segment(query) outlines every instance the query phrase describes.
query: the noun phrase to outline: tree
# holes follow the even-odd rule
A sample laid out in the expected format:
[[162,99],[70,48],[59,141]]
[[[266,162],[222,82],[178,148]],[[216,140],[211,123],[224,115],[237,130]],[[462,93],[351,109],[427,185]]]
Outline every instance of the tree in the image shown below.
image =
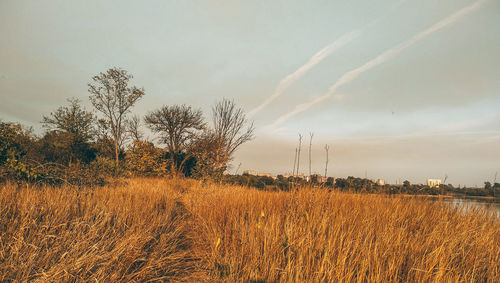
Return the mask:
[[296,147],[295,149],[294,164],[293,166],[292,175],[295,175],[295,171],[297,160],[298,149]]
[[[315,134],[311,132],[309,133],[310,135],[309,152],[309,175],[311,178],[311,159],[312,143],[312,139],[314,135]],[[312,178],[311,179],[312,181]]]
[[9,158],[14,158],[19,159],[20,156],[25,155],[26,151],[25,140],[30,140],[29,134],[26,132],[20,124],[0,121],[0,164],[5,164]]
[[44,134],[37,142],[38,157],[38,161],[44,163],[57,163],[66,166],[72,164],[76,161],[76,163],[83,163],[87,164],[94,160],[95,160],[97,151],[94,144],[77,139],[73,134],[67,132],[49,131]]
[[193,140],[196,135],[205,128],[205,124],[203,120],[203,116],[201,110],[193,110],[190,106],[182,105],[176,105],[172,106],[165,106],[146,115],[145,121],[149,128],[154,132],[160,134],[161,141],[166,145],[170,157],[172,169],[180,169],[181,166],[184,160],[175,161],[176,157],[179,157],[180,155]]
[[326,155],[325,170],[325,172],[324,177],[327,178],[328,167],[329,157],[329,151],[330,147],[327,143],[325,146]]
[[167,171],[167,163],[165,157],[164,159],[165,152],[160,149],[155,147],[151,142],[143,141],[136,139],[132,144],[126,155],[126,160],[128,164],[128,169],[132,175],[139,176],[163,176]]
[[300,133],[298,134],[299,138],[298,152],[297,159],[297,164],[296,171],[297,169],[296,175],[300,174],[299,173],[300,158],[301,148],[302,140],[302,136]]
[[139,116],[136,115],[126,121],[126,129],[129,135],[134,141],[141,140],[143,136],[143,135],[140,129],[141,125],[141,120]]
[[225,166],[217,167],[218,141],[213,131],[206,131],[197,137],[190,146],[189,150],[190,154],[194,158],[196,162],[194,168],[192,176],[195,178],[203,180],[221,180],[223,176],[223,172],[226,170]]
[[70,106],[62,106],[48,116],[43,116],[42,123],[44,128],[50,130],[39,140],[40,148],[44,156],[43,161],[50,162],[56,162],[61,164],[70,163],[75,159],[87,163],[91,161],[95,158],[95,150],[91,148],[90,141],[94,138],[96,133],[94,121],[94,115],[90,112],[86,111],[80,104],[79,99],[68,99]]
[[43,116],[42,123],[45,128],[58,132],[64,132],[70,134],[76,141],[87,142],[91,140],[95,134],[94,117],[92,113],[87,111],[80,105],[80,101],[76,98],[72,98],[67,100],[71,104],[68,106],[62,106],[48,116]]
[[492,187],[491,183],[488,181],[486,182],[484,182],[484,189],[488,191],[491,191]]
[[101,73],[92,78],[93,82],[88,84],[90,96],[90,100],[96,110],[102,113],[108,126],[109,131],[113,140],[115,153],[115,165],[118,166],[119,160],[119,154],[126,136],[126,131],[125,127],[127,115],[136,102],[145,94],[144,89],[133,86],[129,86],[129,82],[133,77],[124,70],[117,68],[107,69],[106,73]]
[[244,143],[253,139],[254,128],[253,123],[248,124],[243,109],[236,107],[234,101],[224,99],[214,104],[216,105],[212,108],[213,120],[213,133],[216,143],[216,158],[215,167],[218,169],[225,167],[231,159],[233,154],[238,147]]
[[34,141],[31,129],[27,129],[19,124],[0,121],[0,182],[4,179],[12,177],[18,179],[23,179],[28,180],[36,178],[36,172],[34,172],[28,162],[27,157],[30,153],[29,151],[34,149]]

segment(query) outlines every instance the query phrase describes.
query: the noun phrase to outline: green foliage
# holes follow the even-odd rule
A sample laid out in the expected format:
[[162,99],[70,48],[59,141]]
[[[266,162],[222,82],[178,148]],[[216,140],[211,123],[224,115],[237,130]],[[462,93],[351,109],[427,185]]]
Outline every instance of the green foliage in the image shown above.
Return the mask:
[[33,139],[29,130],[24,129],[20,124],[0,122],[0,180],[12,178],[19,180],[31,181],[37,179],[37,174],[27,162],[26,154],[30,152],[33,143]]
[[270,190],[289,190],[295,185],[300,184],[298,183],[306,184],[306,182],[295,178],[284,178],[281,174],[275,179],[265,176],[257,176],[244,174],[242,175],[228,175],[224,176],[224,183],[231,184],[236,184],[242,186],[254,187],[254,188]]
[[28,132],[24,129],[19,124],[2,122],[0,120],[0,162],[3,163],[9,158],[13,156],[17,157],[21,156],[25,154],[26,144],[30,142],[31,138]]
[[279,174],[276,179],[264,176],[256,176],[245,174],[242,175],[228,175],[224,176],[224,183],[253,187],[258,189],[275,190],[289,190],[294,187],[299,186],[310,186],[324,189],[355,192],[368,193],[397,194],[424,195],[444,195],[448,194],[452,195],[473,196],[494,196],[498,197],[500,194],[500,183],[496,183],[492,186],[488,186],[487,181],[485,188],[454,188],[451,184],[438,187],[430,187],[426,185],[418,184],[412,184],[406,180],[402,185],[394,184],[379,185],[371,180],[362,178],[357,178],[350,176],[346,178],[339,178],[335,179],[330,176],[325,183],[316,181],[308,182],[302,178],[294,177],[290,177],[286,178]]
[[66,133],[67,138],[70,138],[75,143],[82,143],[89,142],[95,135],[94,117],[92,113],[87,111],[80,105],[80,101],[77,99],[67,99],[70,105],[66,107],[62,106],[48,116],[44,116],[42,122],[45,128],[58,133]]
[[122,162],[117,165],[114,158],[103,156],[97,156],[96,160],[95,160],[90,164],[90,168],[94,171],[99,175],[105,178],[108,177],[126,177],[130,176],[129,170],[126,164]]
[[[92,144],[92,148],[96,151],[97,156],[106,157],[112,159],[116,158],[115,157],[114,146],[113,141],[112,139],[106,136],[101,136],[103,137],[98,137],[96,141]],[[120,150],[119,154],[119,158],[122,159],[124,158],[124,151]]]
[[193,143],[199,133],[205,129],[205,124],[203,120],[203,116],[201,110],[193,110],[190,106],[182,105],[174,105],[172,106],[164,106],[146,115],[145,122],[152,131],[159,134],[161,142],[166,145],[166,149],[168,153],[170,168],[171,173],[175,174],[182,173],[185,175],[190,175],[190,169],[184,167],[191,157],[186,151],[189,145]]
[[11,171],[7,174],[18,180],[22,180],[27,181],[29,182],[37,179],[39,175],[39,174],[32,169],[31,166],[19,160],[18,160],[14,157],[8,157],[5,163],[5,168],[9,171]]
[[168,163],[165,157],[165,152],[160,149],[155,147],[152,143],[145,141],[139,140],[135,140],[130,148],[126,153],[126,160],[127,166],[132,176],[163,176],[167,174]]
[[227,165],[225,162],[222,166],[218,166],[218,143],[216,137],[212,134],[206,133],[194,140],[189,149],[189,152],[194,159],[195,159],[195,163],[192,176],[197,179],[205,180],[222,181],[224,171],[227,169]]
[[37,143],[39,154],[37,159],[41,162],[53,162],[68,165],[71,163],[78,162],[87,164],[96,159],[97,149],[90,143],[77,139],[73,133],[65,132],[52,131],[46,133]]
[[43,137],[38,139],[32,136],[30,131],[25,129],[19,124],[0,122],[0,180],[4,181],[8,179],[18,181],[25,181],[33,183],[64,184],[84,185],[101,184],[102,180],[92,168],[90,165],[91,161],[95,159],[95,150],[90,143],[74,138],[76,134],[65,131],[53,130],[46,133]]
[[96,156],[96,149],[92,147],[91,142],[96,135],[95,118],[93,114],[85,110],[80,104],[79,99],[68,99],[70,106],[62,106],[48,116],[44,116],[42,122],[43,126],[48,130],[42,138],[38,142],[38,152],[43,153],[43,157],[39,156],[38,161],[46,163],[53,162],[68,166],[72,163],[77,163],[82,162],[87,164],[94,160]]
[[373,190],[376,184],[372,181],[367,179],[357,178],[350,176],[347,178],[340,178],[336,179],[335,183],[335,187],[340,189],[343,190],[351,190],[358,191],[369,192]]

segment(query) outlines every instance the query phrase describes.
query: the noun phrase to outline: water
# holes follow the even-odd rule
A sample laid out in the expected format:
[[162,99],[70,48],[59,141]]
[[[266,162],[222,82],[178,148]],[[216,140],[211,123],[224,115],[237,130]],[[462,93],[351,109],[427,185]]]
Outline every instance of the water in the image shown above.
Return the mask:
[[446,203],[449,203],[451,206],[461,208],[465,210],[469,210],[478,209],[489,211],[494,213],[500,217],[500,199],[478,198],[471,197],[461,198],[442,198],[441,200]]

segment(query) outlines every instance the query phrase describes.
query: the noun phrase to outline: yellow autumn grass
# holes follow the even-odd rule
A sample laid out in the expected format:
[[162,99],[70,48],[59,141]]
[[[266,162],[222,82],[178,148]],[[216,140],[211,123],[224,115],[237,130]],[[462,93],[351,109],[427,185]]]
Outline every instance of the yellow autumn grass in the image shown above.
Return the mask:
[[39,189],[4,185],[0,189],[0,281],[24,281],[28,280],[51,281],[220,281],[344,282],[431,281],[483,281],[498,282],[500,278],[500,219],[493,214],[483,211],[464,211],[453,209],[444,203],[420,199],[334,192],[305,188],[292,192],[267,192],[225,185],[205,185],[192,180],[133,179],[124,184],[93,189],[56,188],[48,187]]

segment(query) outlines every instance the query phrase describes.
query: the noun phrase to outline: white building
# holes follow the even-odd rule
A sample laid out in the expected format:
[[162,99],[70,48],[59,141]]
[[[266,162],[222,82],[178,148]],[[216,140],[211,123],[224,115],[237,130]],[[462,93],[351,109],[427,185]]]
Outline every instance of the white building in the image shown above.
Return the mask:
[[439,187],[441,184],[441,179],[427,179],[427,186],[432,187]]
[[385,180],[383,179],[374,179],[371,181],[378,185],[383,186],[386,184]]

